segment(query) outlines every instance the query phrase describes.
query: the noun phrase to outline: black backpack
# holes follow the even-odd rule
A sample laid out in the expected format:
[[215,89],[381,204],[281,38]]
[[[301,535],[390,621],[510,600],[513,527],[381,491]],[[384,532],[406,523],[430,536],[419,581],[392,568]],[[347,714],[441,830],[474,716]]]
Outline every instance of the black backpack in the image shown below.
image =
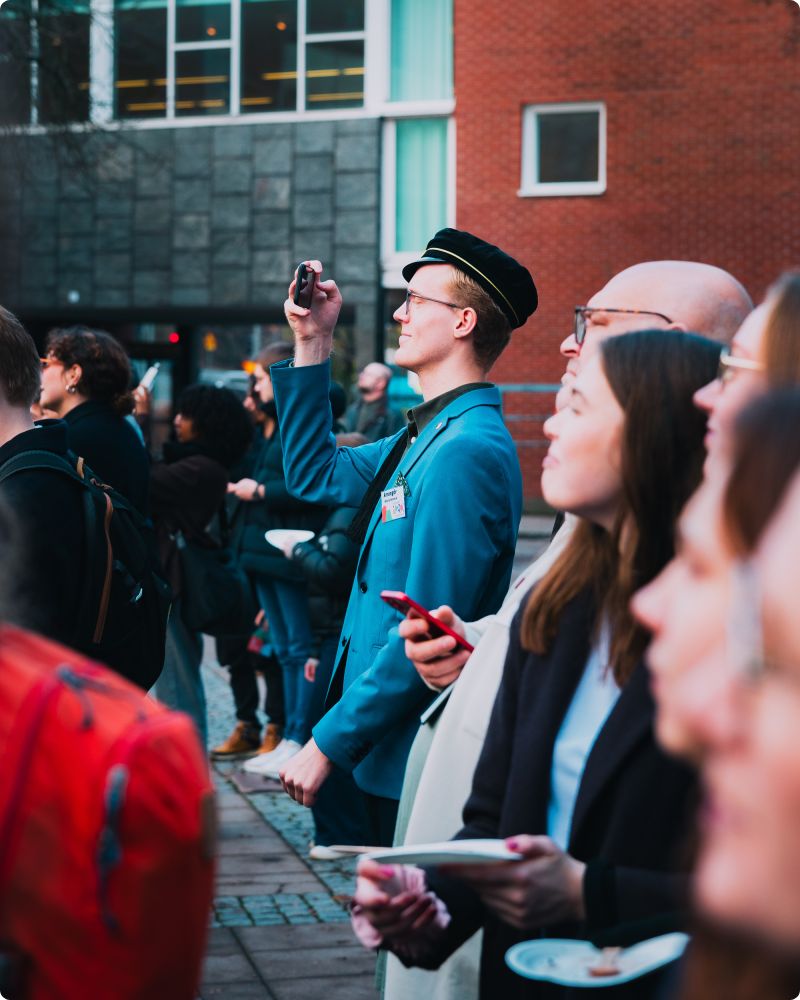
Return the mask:
[[74,632],[69,645],[108,665],[129,680],[147,690],[152,686],[163,668],[167,622],[172,598],[171,589],[162,575],[156,554],[154,532],[148,521],[119,493],[104,483],[77,457],[74,467],[67,458],[45,450],[29,450],[16,455],[0,468],[0,484],[14,474],[25,471],[48,470],[64,473],[82,488],[85,537],[85,579]]

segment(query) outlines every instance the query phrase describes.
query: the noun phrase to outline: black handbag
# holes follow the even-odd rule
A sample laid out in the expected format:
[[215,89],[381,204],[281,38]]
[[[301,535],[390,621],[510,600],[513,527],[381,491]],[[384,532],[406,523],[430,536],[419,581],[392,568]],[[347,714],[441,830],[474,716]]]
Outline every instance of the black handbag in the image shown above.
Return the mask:
[[204,534],[202,544],[186,538],[182,531],[177,531],[174,536],[180,560],[182,581],[181,598],[181,614],[188,629],[215,637],[251,631],[258,609],[251,585],[246,573],[241,569],[228,544],[227,525],[224,508],[219,513],[221,542],[217,542],[208,534]]

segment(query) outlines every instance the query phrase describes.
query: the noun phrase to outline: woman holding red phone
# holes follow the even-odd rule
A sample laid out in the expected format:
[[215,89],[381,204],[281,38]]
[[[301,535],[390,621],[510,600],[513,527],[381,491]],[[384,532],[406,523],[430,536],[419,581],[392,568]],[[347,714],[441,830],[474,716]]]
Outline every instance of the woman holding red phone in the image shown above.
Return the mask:
[[[695,785],[693,772],[662,754],[655,742],[652,725],[654,708],[642,656],[648,638],[627,607],[634,588],[655,576],[671,557],[676,516],[701,478],[705,421],[692,404],[692,394],[715,372],[720,348],[704,339],[668,330],[652,330],[607,340],[575,381],[568,406],[544,424],[550,447],[543,466],[542,487],[547,502],[580,518],[570,542],[522,606],[513,625],[504,674],[458,839],[498,837],[524,856],[521,862],[418,871],[361,861],[356,896],[355,926],[366,943],[392,949],[405,963],[434,969],[479,928],[484,929],[480,996],[518,998],[567,996],[564,990],[518,978],[504,965],[507,948],[532,936],[589,938],[598,944],[625,945],[680,926],[687,876],[676,873]],[[609,986],[606,996],[653,996],[652,976],[622,993]]]

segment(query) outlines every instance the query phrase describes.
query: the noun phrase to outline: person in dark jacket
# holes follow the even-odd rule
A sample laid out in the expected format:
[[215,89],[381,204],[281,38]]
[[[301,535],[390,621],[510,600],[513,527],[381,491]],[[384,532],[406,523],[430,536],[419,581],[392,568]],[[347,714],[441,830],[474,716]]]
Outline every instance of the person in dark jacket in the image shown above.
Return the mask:
[[371,362],[365,366],[359,374],[357,384],[358,397],[346,410],[343,420],[343,430],[363,434],[370,443],[392,435],[406,425],[405,416],[390,406],[388,398],[388,388],[392,373],[388,366],[378,362]]
[[[16,522],[19,547],[22,555],[14,585],[20,616],[15,622],[48,637],[76,648],[75,624],[78,620],[85,571],[86,549],[82,489],[59,472],[35,469],[17,473],[0,485],[0,493]],[[70,462],[67,428],[62,421],[49,419],[35,426],[29,409],[40,393],[41,364],[35,342],[12,314],[0,307],[0,471],[14,455],[33,450],[48,451]]]
[[[316,654],[307,663],[305,674],[313,686],[309,710],[309,725],[313,727],[325,713],[325,701],[333,673],[339,637],[347,606],[347,601],[358,559],[359,547],[349,536],[348,530],[357,508],[341,507],[333,511],[318,535],[309,541],[286,545],[285,554],[301,567],[309,586],[309,607]],[[335,856],[326,848],[333,844],[361,844],[367,841],[368,822],[364,796],[349,773],[335,766],[329,780],[320,791],[320,795],[312,807],[315,828],[314,843],[310,850],[312,859],[325,860]],[[364,435],[343,433],[336,436],[340,447],[356,447],[367,442]]]
[[[653,731],[654,706],[643,659],[648,634],[633,619],[628,603],[639,582],[653,578],[672,556],[677,515],[701,478],[705,424],[693,408],[692,395],[715,370],[720,348],[704,339],[669,330],[654,330],[608,339],[576,379],[567,405],[544,425],[551,444],[543,466],[542,489],[547,502],[580,518],[562,554],[532,591],[514,621],[503,677],[457,839],[502,838],[522,859],[505,865],[452,866],[449,870],[392,869],[393,887],[386,870],[371,862],[361,862],[356,922],[364,942],[388,947],[408,964],[435,969],[480,927],[484,929],[479,996],[509,1000],[573,996],[567,989],[517,977],[504,963],[509,947],[532,937],[587,938],[601,945],[626,945],[682,926],[688,894],[683,848],[691,822],[697,776],[658,748]],[[632,986],[606,988],[606,997],[652,998],[658,986],[650,977]],[[406,884],[410,891],[396,897],[408,912],[398,918],[390,897]]]
[[268,366],[292,356],[292,346],[284,342],[276,342],[265,347],[257,359],[255,388],[265,420],[262,447],[251,476],[230,484],[229,490],[241,504],[234,516],[235,544],[241,566],[252,576],[260,606],[266,612],[273,648],[282,667],[285,720],[283,737],[277,748],[246,762],[244,769],[268,776],[277,775],[277,764],[300,749],[309,733],[308,716],[311,685],[305,680],[304,669],[313,648],[305,580],[302,570],[286,559],[282,551],[265,541],[266,531],[278,528],[304,529],[317,532],[326,519],[327,508],[298,500],[287,490],[283,467],[283,451]]
[[150,506],[155,522],[161,560],[176,599],[169,621],[164,669],[155,687],[156,696],[170,707],[188,712],[194,719],[205,747],[207,732],[205,698],[200,672],[202,637],[188,628],[182,616],[183,581],[178,547],[175,536],[179,531],[188,542],[213,545],[207,529],[224,504],[229,478],[229,469],[239,461],[248,447],[251,435],[250,423],[236,395],[228,389],[196,384],[183,391],[178,403],[178,411],[174,421],[176,440],[165,445],[163,461],[153,466],[150,482]]
[[69,448],[82,458],[97,476],[124,496],[143,514],[147,513],[149,458],[141,438],[126,417],[133,412],[134,400],[130,390],[131,370],[128,358],[120,343],[105,332],[77,326],[50,331],[46,343],[46,357],[42,359],[42,385],[40,405],[66,421]]

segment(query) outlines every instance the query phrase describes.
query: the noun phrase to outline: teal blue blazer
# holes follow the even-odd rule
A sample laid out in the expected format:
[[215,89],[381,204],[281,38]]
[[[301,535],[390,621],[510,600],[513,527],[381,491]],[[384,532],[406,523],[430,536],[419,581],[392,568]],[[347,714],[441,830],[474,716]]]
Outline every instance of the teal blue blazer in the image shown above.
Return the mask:
[[[398,466],[407,484],[404,518],[382,522],[379,503],[375,508],[360,555],[340,640],[339,655],[330,688],[343,693],[313,730],[314,739],[324,754],[354,776],[360,788],[372,794],[399,800],[407,758],[422,713],[434,696],[404,654],[404,645],[397,628],[403,616],[380,599],[382,589],[401,590],[428,609],[449,603],[466,620],[474,620],[497,610],[507,592],[521,513],[522,485],[516,449],[502,418],[500,393],[496,387],[473,389],[451,402],[420,434]],[[296,368],[282,361],[270,368],[283,443],[285,479],[290,492],[307,501],[357,507],[397,435],[354,449],[335,447],[329,399],[330,363]]]

